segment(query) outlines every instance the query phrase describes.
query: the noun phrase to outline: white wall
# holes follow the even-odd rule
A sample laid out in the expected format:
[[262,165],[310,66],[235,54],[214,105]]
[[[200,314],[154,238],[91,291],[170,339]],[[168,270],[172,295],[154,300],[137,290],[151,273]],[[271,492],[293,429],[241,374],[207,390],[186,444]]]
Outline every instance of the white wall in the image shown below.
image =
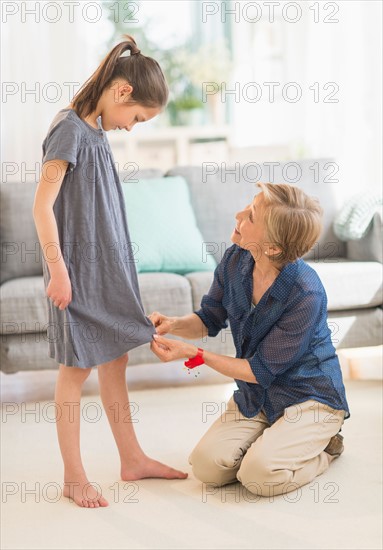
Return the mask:
[[[298,2],[302,8],[302,19],[294,24],[284,21],[282,31],[285,37],[285,68],[277,79],[282,83],[297,82],[303,91],[302,100],[292,104],[285,101],[251,103],[242,100],[234,106],[234,138],[238,145],[250,146],[289,144],[293,157],[334,157],[339,166],[340,181],[335,190],[339,201],[364,189],[381,190],[382,141],[381,84],[382,67],[381,50],[382,32],[381,28],[382,3],[373,1],[344,0],[332,3],[318,2],[323,15],[330,15],[323,11],[324,4],[334,4],[339,6],[339,12],[331,18],[340,20],[337,24],[324,23],[322,16],[318,23],[314,22],[314,12],[309,9],[315,2]],[[255,58],[251,46],[251,24],[243,19],[234,25],[234,48],[237,70],[232,80],[243,83],[253,80],[261,84],[269,79]],[[319,82],[321,90],[323,83],[334,82],[339,86],[339,92],[334,96],[339,103],[313,102],[313,92],[308,88],[315,82]],[[321,92],[327,95],[331,89]]]
[[[287,144],[295,157],[334,157],[339,165],[341,178],[336,190],[342,202],[344,197],[363,189],[381,187],[381,3],[368,0],[337,1],[339,24],[313,23],[313,12],[306,7],[314,2],[300,2],[303,14],[302,20],[293,25],[283,21],[276,37],[284,44],[285,61],[280,76],[281,83],[298,82],[306,93],[299,103],[278,102],[251,103],[242,101],[233,105],[233,141],[236,146],[275,146]],[[53,116],[70,102],[73,93],[64,83],[77,83],[76,90],[93,72],[105,53],[105,44],[111,33],[110,23],[104,17],[97,20],[97,10],[81,11],[84,4],[93,5],[97,2],[82,3],[71,22],[69,9],[64,9],[58,21],[53,23],[54,10],[47,12],[44,20],[44,6],[58,2],[8,2],[13,5],[38,6],[37,13],[27,14],[2,15],[2,79],[3,83],[2,116],[2,155],[3,181],[6,177],[5,170],[14,162],[16,173],[7,180],[36,179],[35,165],[39,174],[41,158],[41,145]],[[262,64],[257,27],[242,18],[240,22],[232,22],[235,69],[231,82],[262,82],[276,78],[268,65]],[[178,18],[170,17],[172,2],[147,2],[143,4],[141,19],[155,15],[152,31],[162,46],[166,36],[183,34],[190,17],[190,11],[185,9],[185,21],[177,3]],[[313,92],[307,89],[315,80],[321,83],[336,81],[340,87],[337,104],[313,103]],[[43,94],[44,90],[53,93],[55,89],[45,87],[52,81],[63,94],[54,102]],[[32,89],[40,85],[40,94],[22,94],[22,88]],[[4,95],[4,85],[16,87],[15,95]],[[321,10],[326,3],[320,2]]]
[[[2,163],[2,180],[36,180],[36,162],[38,174],[41,166],[42,143],[54,115],[69,104],[75,92],[92,73],[104,54],[104,39],[111,33],[107,23],[98,22],[92,23],[97,17],[97,10],[82,13],[81,9],[75,10],[72,22],[70,10],[62,8],[61,16],[54,22],[60,12],[52,9],[45,11],[44,6],[61,3],[55,2],[8,2],[21,8],[13,15],[5,13],[3,4],[2,19],[2,141],[1,145]],[[10,175],[7,171],[12,168],[15,163],[16,174]],[[35,90],[34,94],[26,93],[26,90]]]

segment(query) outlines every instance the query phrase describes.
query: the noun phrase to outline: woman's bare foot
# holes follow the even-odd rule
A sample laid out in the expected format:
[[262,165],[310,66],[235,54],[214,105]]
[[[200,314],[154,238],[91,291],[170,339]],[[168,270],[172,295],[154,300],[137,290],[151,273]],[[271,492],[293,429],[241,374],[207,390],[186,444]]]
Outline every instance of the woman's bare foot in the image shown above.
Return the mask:
[[104,507],[108,506],[108,502],[90,483],[87,479],[85,474],[81,475],[77,475],[65,476],[64,487],[63,493],[65,497],[68,497],[81,507],[92,508]]
[[137,458],[124,462],[121,467],[121,479],[124,481],[130,481],[148,478],[182,479],[188,478],[188,474],[172,468],[160,462],[150,458],[144,454],[138,460]]

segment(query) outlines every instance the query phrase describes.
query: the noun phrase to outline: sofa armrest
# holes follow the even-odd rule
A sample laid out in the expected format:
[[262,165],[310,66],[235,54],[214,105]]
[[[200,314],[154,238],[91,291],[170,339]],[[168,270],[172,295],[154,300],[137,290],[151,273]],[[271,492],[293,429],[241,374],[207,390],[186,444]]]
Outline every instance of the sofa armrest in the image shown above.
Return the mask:
[[377,210],[372,220],[367,233],[363,238],[356,240],[351,240],[346,242],[347,250],[347,257],[349,260],[360,261],[376,261],[382,263],[383,261],[382,245],[383,237],[382,213]]

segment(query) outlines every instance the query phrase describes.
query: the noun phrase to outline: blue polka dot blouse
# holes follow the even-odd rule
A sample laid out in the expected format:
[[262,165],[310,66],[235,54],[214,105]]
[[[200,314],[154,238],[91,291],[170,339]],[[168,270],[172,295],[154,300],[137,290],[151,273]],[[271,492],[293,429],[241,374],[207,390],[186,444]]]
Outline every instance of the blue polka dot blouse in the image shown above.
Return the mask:
[[199,316],[208,329],[208,335],[214,337],[229,324],[236,350],[236,357],[247,359],[258,383],[235,380],[238,388],[234,393],[234,399],[243,415],[249,418],[258,414],[262,408],[270,424],[283,415],[286,407],[312,399],[326,404],[335,409],[345,410],[345,419],[350,417],[340,366],[331,338],[331,332],[327,323],[327,295],[318,274],[304,260],[300,259],[285,265],[277,277],[256,306],[252,306],[254,258],[249,251],[233,244],[226,251],[214,274],[214,280],[207,294],[203,296],[200,309],[194,312]]

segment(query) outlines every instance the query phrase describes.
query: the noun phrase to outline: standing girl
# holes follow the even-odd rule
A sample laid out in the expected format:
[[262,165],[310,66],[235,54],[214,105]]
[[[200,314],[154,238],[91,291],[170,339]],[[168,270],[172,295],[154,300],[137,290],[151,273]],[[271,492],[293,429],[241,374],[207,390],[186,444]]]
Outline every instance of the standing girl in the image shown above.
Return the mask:
[[[129,401],[125,375],[129,350],[151,341],[155,330],[153,324],[144,314],[133,257],[121,185],[105,131],[118,128],[130,131],[137,122],[144,122],[159,114],[168,101],[168,88],[162,70],[155,60],[142,54],[131,36],[124,34],[125,41],[115,46],[75,96],[71,104],[57,113],[44,140],[41,178],[36,191],[33,214],[43,256],[43,270],[49,317],[49,355],[60,364],[55,392],[57,433],[64,464],[64,495],[71,498],[80,506],[91,508],[108,505],[106,500],[87,479],[80,455],[80,403],[82,386],[92,369],[97,366],[101,398],[117,445],[121,461],[121,480],[132,480],[151,477],[173,479],[188,476],[146,456],[137,441],[129,415]],[[120,56],[129,49],[130,56]]]

